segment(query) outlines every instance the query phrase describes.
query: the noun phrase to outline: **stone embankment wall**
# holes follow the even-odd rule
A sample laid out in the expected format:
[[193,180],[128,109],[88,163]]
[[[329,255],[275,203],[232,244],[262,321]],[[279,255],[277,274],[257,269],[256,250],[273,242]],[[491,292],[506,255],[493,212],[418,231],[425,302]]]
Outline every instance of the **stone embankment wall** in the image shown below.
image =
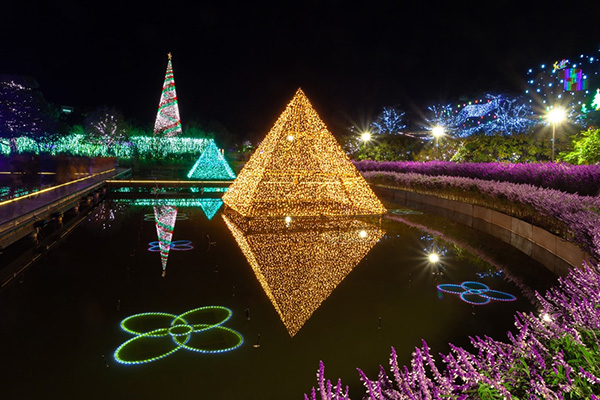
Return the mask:
[[494,236],[511,245],[545,266],[559,276],[565,276],[571,267],[580,267],[584,261],[589,260],[589,256],[577,246],[543,229],[511,216],[489,209],[475,205],[395,188],[374,185],[373,189],[379,195],[399,204],[429,210]]

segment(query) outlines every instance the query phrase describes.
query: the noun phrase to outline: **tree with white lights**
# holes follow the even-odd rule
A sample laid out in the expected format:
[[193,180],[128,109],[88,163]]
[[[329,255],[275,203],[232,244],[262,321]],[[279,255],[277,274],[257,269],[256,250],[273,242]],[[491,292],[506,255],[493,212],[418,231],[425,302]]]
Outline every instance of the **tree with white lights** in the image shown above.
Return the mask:
[[16,152],[16,137],[25,136],[38,140],[52,133],[56,127],[58,113],[44,98],[35,79],[30,77],[15,75],[0,75],[0,137],[8,140],[12,152]]
[[406,112],[402,111],[395,107],[384,107],[380,114],[376,118],[371,124],[375,134],[391,134],[393,135],[402,134],[401,130],[407,127],[406,126],[403,121],[405,113]]

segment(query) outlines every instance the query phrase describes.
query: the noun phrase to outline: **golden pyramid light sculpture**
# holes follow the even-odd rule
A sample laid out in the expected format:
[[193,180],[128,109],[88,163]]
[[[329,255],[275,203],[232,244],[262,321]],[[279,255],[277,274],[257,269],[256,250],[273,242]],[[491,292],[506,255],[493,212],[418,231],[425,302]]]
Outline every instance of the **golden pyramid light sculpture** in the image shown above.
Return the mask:
[[322,121],[301,89],[298,90],[295,95],[270,131],[253,154],[223,197],[224,204],[247,217],[264,216],[306,216],[363,215],[384,214],[386,210]]
[[263,289],[275,308],[291,337],[297,334],[311,316],[378,241],[384,233],[380,226],[350,217],[325,219],[318,217],[312,217],[288,219],[278,218],[246,219],[239,214],[228,210],[222,217],[252,268]]

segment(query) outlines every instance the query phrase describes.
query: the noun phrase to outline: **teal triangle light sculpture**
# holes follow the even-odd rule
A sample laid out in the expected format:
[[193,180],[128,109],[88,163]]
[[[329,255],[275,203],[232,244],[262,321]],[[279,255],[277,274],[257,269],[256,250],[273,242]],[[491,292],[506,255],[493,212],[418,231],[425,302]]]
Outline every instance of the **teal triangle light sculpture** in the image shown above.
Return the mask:
[[217,147],[213,140],[211,139],[198,159],[187,175],[188,178],[202,180],[232,180],[236,178],[236,175],[227,162],[221,152]]

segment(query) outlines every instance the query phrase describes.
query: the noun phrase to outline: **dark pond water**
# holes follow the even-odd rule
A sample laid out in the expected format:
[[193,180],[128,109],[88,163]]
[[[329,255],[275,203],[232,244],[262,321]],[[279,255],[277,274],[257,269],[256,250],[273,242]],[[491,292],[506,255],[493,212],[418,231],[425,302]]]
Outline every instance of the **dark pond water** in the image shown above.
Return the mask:
[[[164,277],[160,253],[147,250],[158,237],[151,202],[112,199],[105,202],[82,224],[27,272],[21,283],[15,282],[0,293],[2,355],[0,359],[3,398],[132,398],[299,399],[316,384],[315,373],[321,359],[326,363],[326,377],[349,384],[351,397],[358,400],[364,392],[356,371],[357,366],[374,378],[380,364],[387,365],[391,346],[395,347],[403,364],[410,361],[410,354],[424,337],[435,352],[448,352],[448,342],[468,346],[468,336],[486,334],[504,340],[517,310],[536,311],[528,297],[532,289],[544,289],[555,279],[541,266],[498,241],[438,217],[401,210],[389,215],[410,224],[388,218],[377,221],[341,220],[332,222],[297,220],[249,224],[234,216],[224,217],[217,198],[202,202],[169,200],[178,209],[172,239],[177,245],[169,250]],[[222,325],[242,335],[244,343],[230,352],[200,353],[183,348],[166,357],[142,364],[124,365],[114,360],[115,349],[136,336],[120,328],[121,321],[135,314],[156,312],[177,315],[205,306],[227,307],[233,315]],[[168,333],[173,317],[156,315],[134,320],[130,327],[140,333],[162,328],[156,336],[134,341],[122,354],[130,360],[142,361],[176,348]],[[437,291],[437,284],[460,284],[466,281],[482,282],[490,288],[517,296],[515,301],[491,301],[483,306],[463,302],[459,295]],[[237,337],[229,331],[212,329],[204,333],[194,333],[187,345],[212,351],[234,346]],[[188,324],[217,324],[225,313],[222,309],[186,315]],[[440,255],[441,263],[434,265],[426,258],[431,250]],[[187,328],[181,327],[170,333],[186,339]],[[471,296],[472,301],[484,301],[483,297]]]

